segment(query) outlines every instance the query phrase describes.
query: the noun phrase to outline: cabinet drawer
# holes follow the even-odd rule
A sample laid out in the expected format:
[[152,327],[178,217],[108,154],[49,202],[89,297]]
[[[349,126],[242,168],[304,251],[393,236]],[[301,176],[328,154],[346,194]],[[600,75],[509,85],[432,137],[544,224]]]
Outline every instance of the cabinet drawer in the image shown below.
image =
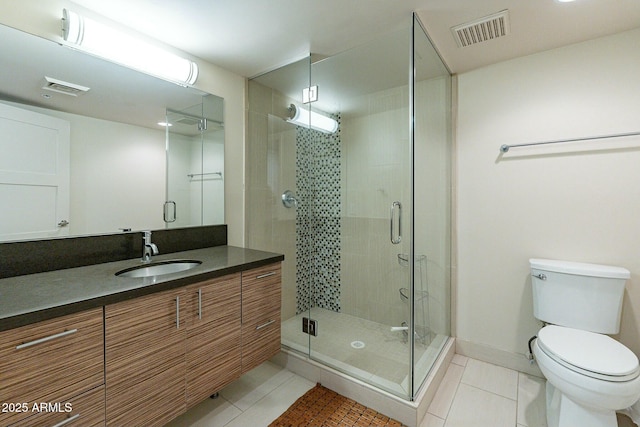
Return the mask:
[[[0,371],[2,375],[2,387],[0,387],[0,403],[23,403],[58,402],[104,384],[103,308],[98,308],[17,328],[0,333]],[[14,413],[0,413],[0,425],[7,425],[33,414],[12,412]]]
[[[46,427],[54,426],[65,427],[96,427],[105,426],[105,389],[103,385],[78,396],[59,403],[58,407],[43,408],[43,412],[40,412],[16,423],[12,427],[37,427],[41,426]],[[70,412],[57,412],[58,409]]]
[[281,264],[277,263],[247,271],[242,273],[242,323],[258,321],[264,317],[265,313],[271,312],[276,310],[279,311],[281,306]]
[[278,353],[281,348],[281,326],[280,309],[263,315],[260,318],[250,322],[243,323],[242,330],[242,372],[244,373],[254,368]]

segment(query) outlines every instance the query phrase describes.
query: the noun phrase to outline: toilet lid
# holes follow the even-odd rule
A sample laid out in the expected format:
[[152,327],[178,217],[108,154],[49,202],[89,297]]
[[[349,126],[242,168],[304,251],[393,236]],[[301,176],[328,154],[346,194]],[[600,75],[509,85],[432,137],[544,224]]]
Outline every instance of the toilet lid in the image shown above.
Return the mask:
[[608,336],[591,332],[553,325],[549,325],[541,329],[538,334],[538,344],[544,352],[558,362],[573,370],[592,377],[613,381],[627,381],[638,376],[640,369],[638,359],[634,353],[622,344]]

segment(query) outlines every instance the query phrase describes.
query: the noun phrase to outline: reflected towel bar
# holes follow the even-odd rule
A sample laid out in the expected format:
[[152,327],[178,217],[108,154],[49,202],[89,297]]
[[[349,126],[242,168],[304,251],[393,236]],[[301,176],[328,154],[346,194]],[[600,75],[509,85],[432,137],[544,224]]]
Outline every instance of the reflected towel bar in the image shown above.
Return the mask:
[[561,143],[583,141],[603,139],[616,138],[634,136],[640,136],[640,132],[631,132],[629,133],[613,134],[590,137],[585,137],[570,139],[555,140],[553,141],[535,142],[522,144],[510,145],[505,144],[500,147],[500,152],[503,153],[509,152],[510,148],[514,148],[528,146],[541,145]]
[[222,172],[213,172],[209,173],[203,173],[189,174],[187,175],[190,179],[191,178],[198,176],[217,175],[222,179]]

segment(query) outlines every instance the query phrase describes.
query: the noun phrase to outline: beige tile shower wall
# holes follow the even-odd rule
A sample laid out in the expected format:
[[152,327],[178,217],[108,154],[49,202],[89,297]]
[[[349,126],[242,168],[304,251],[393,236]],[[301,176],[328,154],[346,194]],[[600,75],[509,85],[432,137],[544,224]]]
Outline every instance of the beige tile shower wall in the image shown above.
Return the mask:
[[[360,109],[356,114],[343,115],[342,136],[342,178],[343,196],[341,301],[343,312],[385,324],[398,325],[409,319],[408,301],[402,301],[398,290],[409,287],[409,267],[398,262],[398,254],[408,254],[410,201],[409,130],[408,87],[401,87],[373,94],[360,101]],[[416,255],[427,255],[422,264],[416,263],[416,275],[417,291],[421,287],[430,294],[424,307],[426,319],[421,316],[423,305],[416,304],[417,324],[425,323],[436,333],[449,334],[449,256],[450,157],[445,102],[447,95],[447,85],[443,78],[416,83],[416,100],[423,103],[416,108],[417,117],[416,160],[415,174],[416,190]],[[391,203],[397,200],[403,204],[404,238],[401,245],[391,245],[389,233],[389,214]]]
[[458,148],[458,266],[457,339],[484,349],[512,356],[514,361],[521,360],[529,338],[537,332],[539,324],[533,317],[531,286],[528,259],[532,257],[551,258],[623,266],[631,271],[631,279],[627,284],[619,339],[640,355],[640,137],[513,149],[502,157],[498,152],[501,145],[623,132],[640,131],[640,49],[640,28],[632,31],[505,62],[459,75]]
[[341,277],[341,306],[344,313],[381,323],[398,326],[409,319],[409,307],[400,299],[399,288],[409,286],[409,269],[400,265],[397,258],[398,253],[408,253],[407,238],[401,245],[391,245],[390,239],[389,209],[393,201],[400,201],[405,209],[404,218],[408,211],[408,194],[405,190],[409,185],[408,160],[408,108],[407,88],[397,88],[370,95],[359,102],[361,108],[354,113],[343,114],[341,134],[342,148],[341,178],[342,182]]

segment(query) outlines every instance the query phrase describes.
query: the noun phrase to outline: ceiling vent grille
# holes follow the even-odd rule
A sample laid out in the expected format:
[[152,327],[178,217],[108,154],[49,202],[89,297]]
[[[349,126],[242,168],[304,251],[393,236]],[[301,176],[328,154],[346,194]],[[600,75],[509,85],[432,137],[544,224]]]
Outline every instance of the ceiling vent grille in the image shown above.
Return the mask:
[[199,119],[184,116],[175,120],[175,122],[181,124],[191,126],[196,125],[200,123]]
[[450,28],[453,34],[457,44],[460,48],[484,42],[508,35],[510,33],[509,16],[508,9],[464,24]]
[[63,81],[46,76],[45,77],[45,85],[41,88],[43,89],[71,96],[78,96],[83,94],[90,90],[90,88],[83,86]]

